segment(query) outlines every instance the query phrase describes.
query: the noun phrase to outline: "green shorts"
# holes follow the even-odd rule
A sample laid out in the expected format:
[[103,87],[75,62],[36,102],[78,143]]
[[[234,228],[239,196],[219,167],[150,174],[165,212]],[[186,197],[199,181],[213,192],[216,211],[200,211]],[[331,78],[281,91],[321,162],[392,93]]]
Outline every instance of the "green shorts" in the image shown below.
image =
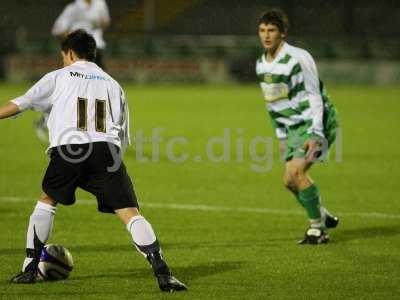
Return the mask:
[[306,150],[304,148],[304,144],[306,140],[313,139],[317,139],[321,145],[321,150],[317,160],[322,161],[326,159],[328,154],[328,148],[332,145],[336,138],[336,133],[338,126],[337,112],[335,108],[329,102],[326,106],[324,113],[324,130],[325,140],[321,137],[307,133],[307,131],[311,124],[311,121],[306,122],[287,128],[287,137],[286,144],[285,161],[289,161],[293,158],[305,158],[306,154]]

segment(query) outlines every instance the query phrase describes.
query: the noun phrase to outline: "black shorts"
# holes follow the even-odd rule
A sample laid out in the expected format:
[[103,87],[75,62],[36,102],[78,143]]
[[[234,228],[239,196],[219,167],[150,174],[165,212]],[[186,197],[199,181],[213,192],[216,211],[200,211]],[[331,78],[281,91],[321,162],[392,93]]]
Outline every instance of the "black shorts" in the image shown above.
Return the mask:
[[114,210],[130,207],[139,208],[133,185],[119,154],[119,148],[111,143],[101,142],[96,142],[88,144],[59,146],[51,149],[51,159],[42,183],[43,191],[57,202],[66,205],[72,205],[76,202],[75,193],[77,186],[97,197],[98,204],[98,210],[105,213],[114,213]]

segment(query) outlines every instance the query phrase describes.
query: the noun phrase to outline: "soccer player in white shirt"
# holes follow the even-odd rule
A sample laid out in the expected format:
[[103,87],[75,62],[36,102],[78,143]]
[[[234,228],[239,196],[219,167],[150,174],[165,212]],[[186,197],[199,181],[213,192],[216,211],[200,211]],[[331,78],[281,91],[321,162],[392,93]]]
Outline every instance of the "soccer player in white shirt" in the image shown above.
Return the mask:
[[79,187],[95,195],[98,202],[98,211],[106,213],[115,213],[123,222],[131,235],[135,246],[149,261],[162,291],[175,291],[186,290],[186,286],[173,277],[162,255],[159,243],[151,226],[141,214],[131,180],[121,159],[121,149],[129,143],[129,114],[123,90],[117,82],[94,63],[96,52],[96,43],[91,35],[82,30],[77,30],[66,37],[61,46],[64,68],[48,73],[23,96],[16,98],[0,108],[0,119],[11,117],[28,109],[50,112],[48,123],[50,143],[48,151],[51,159],[42,183],[42,194],[31,215],[27,232],[26,255],[21,272],[12,279],[12,283],[35,283],[37,275],[40,254],[50,235],[57,204],[72,205],[75,201],[75,190]]
[[280,10],[273,9],[264,13],[259,21],[259,37],[265,52],[257,62],[256,71],[275,133],[281,144],[281,148],[285,154],[285,167],[284,184],[294,195],[306,212],[310,222],[310,226],[300,244],[319,244],[328,242],[327,228],[333,228],[337,226],[339,219],[328,212],[320,203],[320,194],[317,184],[313,182],[309,174],[309,170],[315,161],[325,155],[330,145],[334,142],[338,125],[335,108],[330,102],[328,97],[318,76],[316,65],[312,57],[306,50],[289,45],[285,40],[288,32],[288,23],[286,15]]
[[[103,52],[106,46],[103,36],[103,31],[110,25],[110,17],[108,8],[105,0],[75,0],[74,2],[67,5],[55,22],[52,29],[52,34],[55,36],[65,37],[69,33],[79,29],[83,29],[94,37],[97,47],[95,62],[100,68],[104,69],[104,59]],[[36,132],[39,139],[43,142],[47,142],[47,128],[46,124],[48,120],[48,113],[44,112],[41,118],[35,122]]]

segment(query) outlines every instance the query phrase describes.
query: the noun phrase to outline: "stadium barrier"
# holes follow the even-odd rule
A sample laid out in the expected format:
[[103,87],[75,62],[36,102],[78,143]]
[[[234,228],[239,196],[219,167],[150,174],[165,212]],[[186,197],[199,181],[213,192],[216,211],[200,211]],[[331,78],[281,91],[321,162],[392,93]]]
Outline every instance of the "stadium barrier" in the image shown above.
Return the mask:
[[[132,59],[120,57],[122,58],[109,58],[106,62],[107,71],[118,80],[132,81],[138,83],[171,82],[192,82],[215,83],[242,82],[256,82],[254,67],[256,57],[248,57],[229,60],[220,58],[188,58]],[[325,81],[336,84],[400,84],[400,62],[394,61],[337,60],[325,60],[317,60],[320,77]],[[5,79],[11,82],[19,82],[36,80],[48,72],[61,67],[61,59],[51,56],[43,56],[11,55],[5,59]]]
[[[107,71],[118,80],[127,80],[139,83],[164,82],[191,82],[222,83],[232,81],[228,66],[222,60],[214,59],[140,59],[114,58],[109,58],[106,62]],[[61,60],[55,57],[13,55],[6,58],[5,67],[5,75],[7,81],[14,82],[19,82],[36,80],[48,72],[61,67]]]

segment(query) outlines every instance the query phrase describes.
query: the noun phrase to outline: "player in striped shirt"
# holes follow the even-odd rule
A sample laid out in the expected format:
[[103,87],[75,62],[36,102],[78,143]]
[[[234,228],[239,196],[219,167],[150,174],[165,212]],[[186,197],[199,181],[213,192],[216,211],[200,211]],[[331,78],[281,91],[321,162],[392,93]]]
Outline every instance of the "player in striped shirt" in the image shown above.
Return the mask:
[[315,63],[311,55],[307,51],[290,45],[285,41],[288,30],[288,23],[287,16],[280,10],[274,9],[264,13],[259,21],[259,37],[262,45],[266,51],[257,61],[256,70],[269,114],[277,137],[280,141],[281,150],[285,156],[285,165],[284,184],[295,196],[298,201],[305,209],[311,225],[307,230],[300,244],[319,244],[328,242],[327,228],[333,228],[337,226],[339,220],[320,205],[320,195],[318,187],[311,178],[308,171],[315,161],[323,159],[326,155],[329,147],[335,140],[337,126],[336,111],[326,94],[318,75]]

